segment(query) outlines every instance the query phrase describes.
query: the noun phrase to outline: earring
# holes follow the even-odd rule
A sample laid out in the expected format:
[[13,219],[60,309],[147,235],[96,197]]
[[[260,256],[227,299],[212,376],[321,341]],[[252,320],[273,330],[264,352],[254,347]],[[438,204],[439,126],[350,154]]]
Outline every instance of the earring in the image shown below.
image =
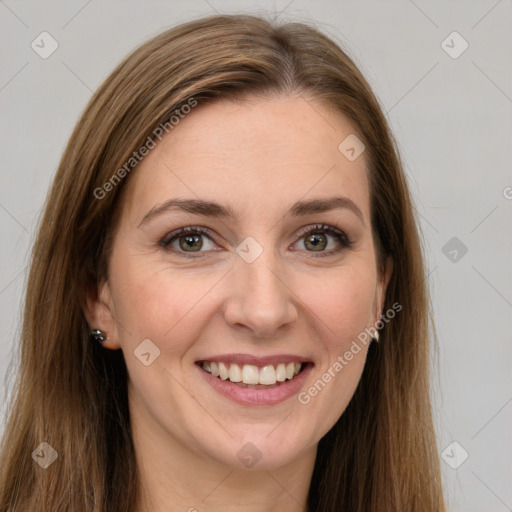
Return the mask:
[[380,335],[378,331],[376,331],[373,338],[378,344],[380,336]]
[[89,335],[92,341],[103,343],[107,338],[107,334],[103,331],[99,329],[94,329],[90,331]]

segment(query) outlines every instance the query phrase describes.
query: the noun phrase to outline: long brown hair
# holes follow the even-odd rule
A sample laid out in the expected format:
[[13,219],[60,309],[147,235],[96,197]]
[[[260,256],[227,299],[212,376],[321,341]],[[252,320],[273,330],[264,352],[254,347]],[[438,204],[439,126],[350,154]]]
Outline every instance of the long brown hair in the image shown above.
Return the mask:
[[[383,310],[398,302],[404,310],[382,329],[380,344],[371,343],[362,377],[351,402],[334,427],[320,441],[308,498],[308,512],[350,511],[355,512],[442,512],[444,506],[429,394],[429,368],[430,310],[420,239],[408,187],[392,135],[377,100],[355,64],[337,44],[310,25],[299,23],[279,23],[249,15],[220,15],[195,20],[163,32],[136,49],[111,74],[92,97],[69,140],[48,197],[33,253],[27,289],[20,347],[20,367],[10,405],[0,456],[0,511],[134,512],[139,502],[139,482],[131,435],[127,393],[127,371],[121,351],[106,351],[88,339],[88,327],[82,309],[86,290],[107,275],[109,246],[119,195],[130,175],[119,180],[99,199],[97,193],[148,139],[155,139],[154,131],[193,97],[199,106],[217,98],[240,100],[253,96],[288,94],[318,100],[349,118],[366,147],[373,235],[381,265],[389,254],[395,262]],[[58,459],[45,470],[33,460],[32,451],[45,441],[58,453]]]

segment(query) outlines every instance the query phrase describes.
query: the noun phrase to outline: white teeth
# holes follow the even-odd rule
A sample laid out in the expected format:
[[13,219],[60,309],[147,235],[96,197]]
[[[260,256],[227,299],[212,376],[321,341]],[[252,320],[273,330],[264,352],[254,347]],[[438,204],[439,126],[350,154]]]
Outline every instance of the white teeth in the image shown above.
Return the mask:
[[276,383],[276,374],[274,366],[270,365],[266,366],[265,366],[260,370],[259,375],[259,384],[270,385],[272,385]]
[[223,380],[227,380],[229,376],[229,374],[228,370],[223,362],[219,362],[218,365],[220,374],[220,378]]
[[257,366],[251,365],[244,365],[242,369],[242,379],[243,383],[248,384],[259,384],[259,372]]
[[300,371],[302,364],[297,362],[286,363],[279,363],[277,366],[273,365],[267,365],[261,368],[254,365],[240,365],[233,363],[229,364],[221,362],[213,362],[203,361],[202,368],[216,377],[236,383],[243,382],[244,384],[255,385],[259,384],[264,385],[274,385],[278,382],[282,382],[293,379]]
[[229,373],[229,380],[232,382],[241,382],[242,380],[242,371],[239,365],[237,364],[230,364]]
[[216,377],[218,377],[220,374],[218,364],[215,362],[211,362],[210,364],[211,374]]
[[284,382],[287,378],[286,365],[282,363],[277,365],[276,372],[276,380],[280,382]]

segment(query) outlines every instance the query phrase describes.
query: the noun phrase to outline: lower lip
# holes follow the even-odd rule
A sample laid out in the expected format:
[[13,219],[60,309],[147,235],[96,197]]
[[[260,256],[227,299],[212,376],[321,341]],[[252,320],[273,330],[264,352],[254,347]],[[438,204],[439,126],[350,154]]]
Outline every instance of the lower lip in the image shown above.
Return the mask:
[[220,394],[241,405],[256,406],[265,406],[278,404],[290,398],[299,392],[313,367],[313,363],[307,363],[306,368],[291,380],[287,380],[275,387],[267,389],[254,389],[241,387],[227,380],[223,380],[210,374],[200,366],[196,365],[205,380]]

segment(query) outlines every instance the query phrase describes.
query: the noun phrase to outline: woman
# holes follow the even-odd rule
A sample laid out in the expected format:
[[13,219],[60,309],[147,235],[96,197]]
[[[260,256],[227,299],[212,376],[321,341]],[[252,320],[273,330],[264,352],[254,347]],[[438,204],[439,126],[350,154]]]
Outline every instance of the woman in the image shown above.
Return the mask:
[[421,248],[407,184],[387,123],[369,86],[348,56],[331,40],[306,24],[277,25],[254,16],[211,16],[170,29],[141,46],[121,63],[94,95],[73,132],[50,191],[32,259],[21,342],[21,366],[2,446],[0,470],[0,509],[4,511],[170,511],[185,510],[385,511],[431,512],[444,510],[429,394],[428,364],[429,343],[428,302]]

